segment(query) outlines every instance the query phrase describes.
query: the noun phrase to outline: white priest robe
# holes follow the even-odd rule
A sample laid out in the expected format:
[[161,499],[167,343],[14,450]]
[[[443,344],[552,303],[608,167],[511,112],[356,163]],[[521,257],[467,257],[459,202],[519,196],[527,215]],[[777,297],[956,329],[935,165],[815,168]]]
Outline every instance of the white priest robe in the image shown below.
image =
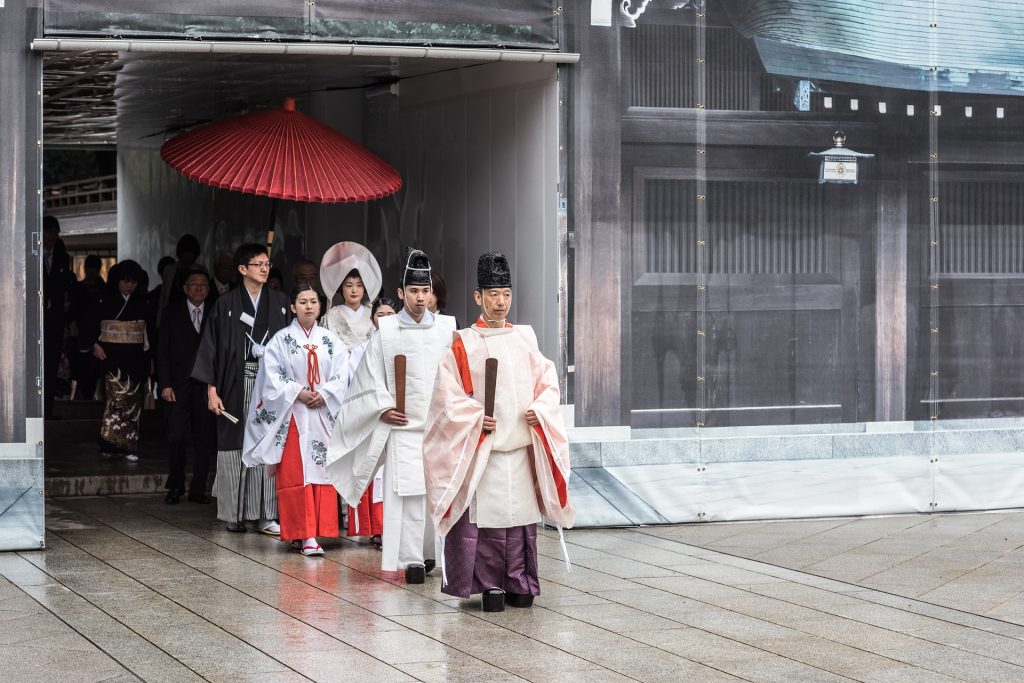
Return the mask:
[[[553,363],[541,354],[532,327],[521,325],[490,329],[480,320],[475,326],[461,331],[438,370],[423,449],[429,511],[440,534],[445,535],[468,508],[470,521],[482,528],[506,528],[537,523],[543,516],[560,528],[572,526],[576,513],[567,493],[570,470],[567,432],[561,414],[557,376]],[[491,434],[482,434],[485,362],[490,356],[498,360],[494,415],[497,429]],[[534,411],[540,424],[531,429],[524,416],[529,409]]]
[[[397,315],[379,318],[379,331],[371,337],[361,361],[351,380],[348,393],[329,445],[326,470],[329,478],[349,505],[357,505],[378,467],[383,464],[384,523],[382,569],[394,572],[435,555],[433,527],[425,513],[425,491],[422,450],[424,429],[438,365],[451,343],[456,326],[454,317],[427,312],[418,324],[404,310]],[[396,406],[394,360],[396,355],[406,355],[405,413],[409,424],[395,426],[380,420],[383,414]]]
[[[364,304],[355,310],[343,303],[330,309],[323,318],[322,322],[326,327],[339,336],[349,351],[349,381],[354,374],[362,358],[370,337],[375,333],[376,329],[372,322],[372,309]],[[355,535],[369,535],[373,530],[373,525],[365,526],[369,520],[364,520],[364,528],[360,528],[361,517],[359,510],[369,504],[382,503],[383,472],[379,468],[373,479],[372,494],[367,496],[368,500],[361,501],[361,505],[349,507],[349,532]]]
[[[338,413],[341,408],[348,382],[348,352],[339,337],[315,323],[308,334],[296,319],[287,327],[277,332],[267,345],[257,377],[250,406],[246,416],[242,458],[246,465],[275,465],[281,462],[291,418],[294,416],[299,437],[305,484],[331,484],[324,467],[327,456],[327,448]],[[302,388],[309,389],[311,370],[317,367],[314,390],[324,395],[326,406],[312,410],[296,398]]]
[[[349,382],[351,382],[362,360],[370,341],[368,338],[366,341],[350,349],[349,366]],[[383,503],[383,468],[378,468],[372,479],[372,496],[370,496],[370,503],[375,504]],[[354,531],[359,535],[358,522],[358,518]]]

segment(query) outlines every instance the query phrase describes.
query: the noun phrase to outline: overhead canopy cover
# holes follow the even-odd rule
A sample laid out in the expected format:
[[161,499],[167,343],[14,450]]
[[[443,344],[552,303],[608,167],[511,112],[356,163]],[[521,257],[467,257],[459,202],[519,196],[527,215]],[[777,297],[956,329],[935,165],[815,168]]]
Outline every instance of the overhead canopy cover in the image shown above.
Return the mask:
[[149,0],[44,0],[44,35],[53,36],[64,35],[226,39],[352,41],[371,43],[452,45],[554,49],[558,48],[558,0],[325,0],[308,3],[303,0],[176,0],[172,2]]
[[1024,52],[1020,48],[1020,37],[1024,31],[1024,5],[1017,0],[903,0],[899,2],[864,2],[860,0],[721,0],[735,28],[752,40],[768,73],[799,78],[828,80],[902,89],[1024,95]]

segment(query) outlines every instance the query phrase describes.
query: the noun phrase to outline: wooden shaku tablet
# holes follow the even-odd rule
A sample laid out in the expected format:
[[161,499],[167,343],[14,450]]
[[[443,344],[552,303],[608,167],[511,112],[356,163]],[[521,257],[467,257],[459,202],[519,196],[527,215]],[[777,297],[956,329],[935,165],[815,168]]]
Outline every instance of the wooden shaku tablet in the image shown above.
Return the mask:
[[395,410],[400,413],[405,414],[406,392],[406,363],[407,359],[405,355],[400,354],[395,356],[394,361],[396,405]]
[[498,366],[498,360],[495,358],[487,358],[485,364],[485,383],[484,402],[485,416],[493,417],[494,413],[495,392]]

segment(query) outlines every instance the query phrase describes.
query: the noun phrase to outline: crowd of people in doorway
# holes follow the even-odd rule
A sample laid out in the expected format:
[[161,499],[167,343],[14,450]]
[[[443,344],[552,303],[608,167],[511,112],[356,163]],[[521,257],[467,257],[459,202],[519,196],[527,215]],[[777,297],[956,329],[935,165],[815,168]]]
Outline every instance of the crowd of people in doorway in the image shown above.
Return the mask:
[[[263,244],[242,244],[230,259],[218,254],[211,275],[199,265],[200,243],[190,234],[179,239],[175,256],[160,263],[160,284],[151,290],[147,273],[133,260],[113,265],[105,282],[94,274],[76,283],[54,232],[45,237],[47,328],[63,324],[56,314],[70,312],[77,325],[76,349],[88,358],[105,400],[98,440],[103,457],[137,460],[140,416],[149,391],[158,395],[166,423],[168,462],[165,503],[216,503],[216,516],[232,532],[256,531],[289,543],[305,557],[323,556],[320,540],[343,535],[369,538],[381,548],[381,567],[418,584],[440,564],[444,592],[461,598],[480,593],[485,611],[529,606],[539,591],[535,526],[545,518],[561,529],[571,525],[575,514],[568,496],[568,449],[554,364],[542,355],[530,326],[509,324],[513,274],[505,256],[492,252],[480,256],[474,298],[481,314],[465,329],[444,312],[448,290],[423,251],[411,249],[393,297],[383,292],[380,267],[369,249],[352,242],[337,243],[318,264],[304,260],[294,265],[289,293]],[[186,463],[192,450],[192,477],[186,482]]]

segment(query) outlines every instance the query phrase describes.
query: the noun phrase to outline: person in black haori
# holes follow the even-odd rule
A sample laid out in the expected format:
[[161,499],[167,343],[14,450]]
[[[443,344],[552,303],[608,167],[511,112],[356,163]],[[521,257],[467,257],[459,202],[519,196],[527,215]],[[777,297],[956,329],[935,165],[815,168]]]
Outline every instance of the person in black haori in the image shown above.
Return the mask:
[[71,317],[77,327],[78,333],[73,349],[70,364],[75,387],[74,398],[78,400],[93,400],[95,396],[100,363],[93,354],[92,341],[87,341],[84,337],[95,302],[102,296],[106,283],[101,274],[102,260],[98,255],[90,254],[84,259],[84,278],[76,283],[71,295]]
[[[276,332],[289,324],[291,302],[286,294],[264,287],[269,275],[270,260],[265,246],[258,244],[244,244],[236,251],[234,259],[241,280],[240,285],[223,293],[208,314],[191,376],[207,386],[207,406],[217,416],[217,467],[213,493],[217,500],[218,519],[227,522],[228,531],[245,532],[247,521],[256,522],[260,532],[277,537],[280,532],[275,478],[267,475],[263,466],[247,467],[242,463],[242,450],[246,416],[265,345]],[[223,413],[238,419],[237,423],[231,422]]]
[[59,237],[60,227],[58,219],[52,216],[45,216],[43,220],[43,282],[44,304],[43,320],[44,334],[44,417],[55,418],[53,407],[58,370],[63,349],[66,324],[67,295],[75,283],[75,277],[71,269],[70,259],[63,242]]

